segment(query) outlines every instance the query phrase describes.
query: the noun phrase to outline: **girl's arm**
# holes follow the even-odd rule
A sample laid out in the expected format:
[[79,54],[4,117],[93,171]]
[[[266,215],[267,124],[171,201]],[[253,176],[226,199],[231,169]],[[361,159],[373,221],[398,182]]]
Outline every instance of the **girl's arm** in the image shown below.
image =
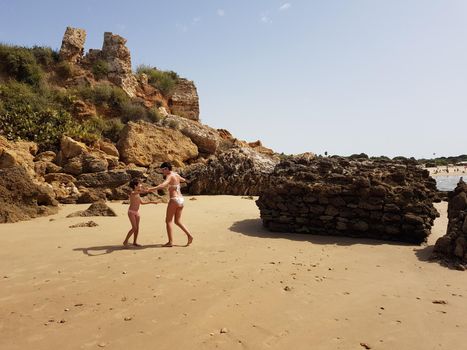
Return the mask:
[[152,204],[158,204],[161,202],[153,201],[143,202],[141,199],[140,203],[141,205]]

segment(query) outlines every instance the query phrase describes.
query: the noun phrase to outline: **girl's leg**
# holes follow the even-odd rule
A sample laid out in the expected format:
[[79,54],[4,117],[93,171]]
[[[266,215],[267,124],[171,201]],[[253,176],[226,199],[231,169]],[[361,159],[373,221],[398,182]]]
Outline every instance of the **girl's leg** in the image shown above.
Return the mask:
[[134,232],[134,238],[133,245],[135,246],[139,246],[141,245],[137,244],[137,239],[139,232],[139,228],[140,218],[139,214],[137,215],[135,215],[136,221],[136,228]]
[[182,229],[187,236],[188,238],[187,246],[191,244],[193,240],[193,238],[192,236],[186,227],[182,224],[181,220],[182,210],[183,212],[183,207],[177,207],[175,214],[175,224]]
[[163,246],[170,247],[171,247],[173,243],[173,237],[172,233],[173,231],[172,226],[176,209],[176,203],[173,203],[173,201],[169,201],[167,208],[166,217],[166,227],[168,239],[168,242]]
[[128,244],[128,241],[131,236],[135,231],[136,225],[135,215],[131,213],[128,213],[128,215],[130,222],[132,226],[132,227],[129,231],[123,243],[125,246]]

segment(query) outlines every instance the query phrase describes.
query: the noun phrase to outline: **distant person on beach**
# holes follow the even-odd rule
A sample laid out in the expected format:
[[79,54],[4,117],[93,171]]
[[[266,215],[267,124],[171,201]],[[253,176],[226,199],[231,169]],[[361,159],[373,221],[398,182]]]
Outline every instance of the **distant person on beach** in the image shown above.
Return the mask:
[[160,169],[165,178],[164,182],[157,186],[147,189],[152,192],[167,187],[169,192],[169,200],[166,213],[166,226],[168,241],[163,247],[173,247],[173,223],[180,227],[187,236],[188,240],[186,246],[188,246],[193,242],[193,238],[189,231],[181,222],[181,218],[184,206],[184,199],[180,190],[180,182],[186,182],[186,180],[175,172],[172,171],[172,164],[165,162],[160,165]]
[[123,243],[124,247],[128,245],[128,241],[133,234],[133,245],[137,247],[141,246],[137,242],[139,230],[140,217],[139,210],[140,205],[151,204],[157,204],[160,202],[153,201],[143,202],[140,196],[141,193],[145,193],[149,192],[142,188],[142,183],[137,179],[132,179],[129,185],[132,190],[129,196],[129,200],[130,202],[128,212],[128,216],[131,224],[131,228],[126,237]]

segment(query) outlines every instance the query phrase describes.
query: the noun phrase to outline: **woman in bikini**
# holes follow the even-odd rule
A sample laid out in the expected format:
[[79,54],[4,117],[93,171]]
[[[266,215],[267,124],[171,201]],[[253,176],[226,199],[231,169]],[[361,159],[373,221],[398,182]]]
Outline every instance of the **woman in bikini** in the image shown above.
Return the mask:
[[193,242],[193,238],[189,231],[181,222],[181,217],[184,205],[184,199],[180,190],[180,182],[186,182],[186,180],[178,174],[172,171],[171,163],[165,162],[161,164],[160,169],[165,177],[165,181],[156,187],[150,188],[147,190],[152,192],[167,187],[168,189],[170,198],[168,203],[166,215],[166,227],[168,238],[168,242],[163,246],[168,247],[173,247],[173,238],[172,234],[173,230],[173,223],[180,227],[187,236],[188,240],[186,246],[188,246]]

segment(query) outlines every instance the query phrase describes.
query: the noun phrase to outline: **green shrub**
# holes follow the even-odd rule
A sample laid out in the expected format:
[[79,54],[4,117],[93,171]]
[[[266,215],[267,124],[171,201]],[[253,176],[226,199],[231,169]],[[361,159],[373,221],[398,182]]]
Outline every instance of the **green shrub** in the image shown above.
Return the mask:
[[119,112],[124,104],[130,101],[129,96],[120,88],[107,83],[103,84],[99,84],[93,87],[84,86],[76,88],[74,91],[75,94],[83,99],[91,102],[99,106],[104,106],[116,108]]
[[38,86],[43,78],[43,72],[31,50],[26,48],[1,44],[0,45],[0,70],[5,74],[21,82],[24,82],[31,85]]
[[75,69],[73,65],[69,62],[65,61],[61,61],[56,67],[56,71],[58,75],[60,78],[65,80],[71,78],[75,73]]
[[121,118],[124,122],[142,120],[148,120],[148,111],[143,105],[133,102],[128,102],[124,104],[123,103],[121,110]]
[[107,77],[109,70],[109,66],[107,62],[102,60],[98,60],[93,64],[92,69],[93,74],[97,80]]
[[52,149],[56,149],[62,135],[67,135],[76,139],[86,141],[90,141],[97,138],[90,127],[76,122],[68,112],[51,110],[36,112],[29,108],[12,112],[8,112],[4,114],[0,114],[0,126],[3,132],[4,136],[11,140],[15,140],[22,139],[36,142],[40,146],[41,150]]
[[107,138],[114,142],[118,142],[120,134],[125,125],[119,118],[112,118],[114,119],[109,119],[104,121],[104,127],[102,131],[102,135]]
[[58,52],[54,50],[49,47],[45,47],[35,46],[31,49],[33,55],[36,59],[37,63],[45,67],[48,67],[58,62],[59,58],[59,56]]
[[28,84],[11,80],[4,84],[0,84],[0,113],[12,112],[29,108],[33,111],[42,111],[46,109],[54,108],[58,108],[58,103],[55,102],[50,91],[43,87],[39,88],[35,88]]
[[173,91],[179,77],[175,72],[171,71],[161,71],[155,68],[150,67],[145,65],[140,65],[137,69],[137,74],[145,73],[148,77],[148,82],[157,89],[165,96],[169,96]]
[[359,153],[361,154],[353,154],[348,157],[351,159],[369,159],[369,156],[368,155],[364,153]]
[[150,121],[154,123],[158,123],[163,120],[163,118],[162,116],[159,112],[157,108],[152,108],[147,111],[147,117]]
[[180,125],[179,121],[175,120],[171,119],[173,120],[169,120],[167,124],[168,127],[174,129],[174,130],[178,130],[180,129]]

